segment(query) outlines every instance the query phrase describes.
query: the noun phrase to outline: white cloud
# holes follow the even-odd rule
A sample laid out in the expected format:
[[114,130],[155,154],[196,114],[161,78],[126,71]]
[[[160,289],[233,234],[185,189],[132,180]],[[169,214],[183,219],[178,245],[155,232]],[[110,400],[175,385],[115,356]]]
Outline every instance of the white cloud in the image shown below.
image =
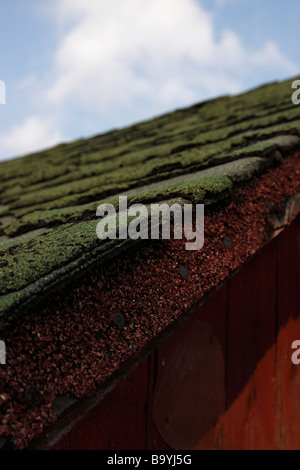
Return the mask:
[[[83,133],[99,132],[110,126],[119,126],[214,96],[242,91],[251,82],[247,77],[260,75],[262,70],[267,71],[271,80],[279,70],[282,76],[296,74],[297,67],[285,58],[274,42],[267,42],[254,52],[248,51],[240,37],[229,29],[220,32],[217,39],[213,15],[202,7],[198,0],[51,0],[52,18],[61,36],[53,57],[53,63],[49,66],[47,86],[43,80],[36,82],[36,77],[32,77],[23,83],[25,87],[33,81],[32,101],[35,115],[0,138],[1,151],[14,153],[30,151],[56,143],[61,136],[63,129],[70,128],[69,122],[75,125],[77,137]],[[94,127],[83,127],[93,119]],[[39,115],[47,115],[49,120],[43,121]],[[220,5],[230,0],[218,0]]]
[[[52,104],[78,102],[85,108],[93,108],[101,112],[109,112],[111,106],[135,106],[138,100],[142,99],[160,111],[164,108],[198,98],[207,93],[207,86],[210,93],[217,94],[236,91],[238,82],[242,88],[242,68],[269,67],[285,68],[288,75],[297,71],[294,65],[284,58],[275,44],[270,42],[254,53],[249,53],[238,36],[230,30],[223,31],[220,41],[216,41],[212,15],[203,9],[199,3],[194,0],[115,0],[111,2],[107,0],[59,0],[56,5],[56,18],[65,25],[67,30],[56,52],[55,59],[55,77],[53,84],[47,92],[47,98]],[[211,76],[211,83],[216,83],[216,76],[221,74],[223,79],[218,81],[218,89],[212,90],[207,76]],[[70,27],[69,17],[73,19]]]
[[275,64],[279,66],[285,70],[289,73],[293,74],[298,72],[298,68],[282,55],[277,46],[273,42],[269,41],[264,44],[264,46],[261,50],[256,52],[251,55],[251,61],[254,67],[271,67]]
[[37,149],[41,150],[57,143],[63,139],[62,135],[56,128],[55,124],[49,120],[44,120],[37,116],[31,116],[21,123],[12,128],[9,132],[4,135],[0,136],[0,147],[2,152],[7,156],[22,155]]
[[73,11],[73,18],[78,14],[80,18],[64,37],[57,51],[55,59],[56,79],[48,94],[50,101],[55,102],[75,98],[87,106],[95,105],[99,110],[110,108],[112,101],[127,105],[139,97],[165,103],[174,98],[172,93],[163,94],[176,82],[176,93],[185,92],[189,82],[188,76],[185,77],[185,63],[204,65],[211,62],[213,51],[212,29],[210,15],[203,11],[193,0],[114,0],[114,2],[88,0],[84,2],[63,0],[58,3],[58,12],[61,18],[66,18],[66,12]]

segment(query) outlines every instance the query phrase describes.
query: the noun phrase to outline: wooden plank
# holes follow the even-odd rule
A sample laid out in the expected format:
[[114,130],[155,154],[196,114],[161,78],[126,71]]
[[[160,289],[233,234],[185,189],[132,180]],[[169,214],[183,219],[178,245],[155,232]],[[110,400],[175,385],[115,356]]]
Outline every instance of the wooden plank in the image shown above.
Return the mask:
[[145,448],[146,434],[146,412],[147,394],[148,366],[149,360],[147,359],[140,364],[107,395],[103,399],[103,400],[80,421],[75,425],[70,434],[70,449],[87,450],[141,450]]
[[203,320],[209,323],[216,338],[221,347],[223,353],[224,367],[224,376],[219,385],[221,392],[224,396],[223,413],[220,414],[216,422],[213,422],[211,426],[200,439],[194,449],[202,450],[219,449],[221,436],[224,431],[224,416],[226,404],[226,356],[227,342],[226,334],[227,314],[228,292],[228,287],[227,283],[216,292],[214,296],[209,299],[198,311],[195,315],[201,320]]
[[172,448],[177,449],[210,448],[216,444],[220,431],[219,417],[223,415],[225,404],[225,365],[224,358],[226,307],[226,286],[218,292],[192,317],[188,320],[166,341],[158,347],[157,378],[153,399],[152,418],[163,440]]
[[292,341],[300,339],[300,217],[289,227],[284,232],[278,239],[278,328],[277,351],[277,365],[276,369],[277,377],[278,400],[277,405],[278,412],[277,421],[277,430],[279,437],[279,448],[290,449],[300,449],[300,405],[299,401],[300,393],[300,365],[294,365],[291,360],[291,356],[292,352],[291,347]]
[[157,378],[158,354],[158,348],[150,355],[149,366],[148,393],[147,418],[147,439],[146,448],[149,450],[171,450],[170,446],[163,440],[156,427],[154,423],[152,415],[153,413],[153,398],[155,390],[155,386]]
[[225,423],[224,432],[220,439],[221,448],[228,449],[271,449],[275,447],[275,403],[273,386],[274,382],[273,376],[275,356],[276,298],[276,241],[268,245],[245,266],[241,270],[229,283],[229,293],[227,335],[228,340],[227,357],[227,387],[226,392],[227,398]]

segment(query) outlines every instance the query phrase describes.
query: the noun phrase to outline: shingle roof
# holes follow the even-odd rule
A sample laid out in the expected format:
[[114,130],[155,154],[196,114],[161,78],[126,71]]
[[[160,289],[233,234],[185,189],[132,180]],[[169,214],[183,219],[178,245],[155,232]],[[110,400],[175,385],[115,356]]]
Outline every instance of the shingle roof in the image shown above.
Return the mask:
[[196,203],[207,203],[229,196],[233,185],[263,171],[277,162],[280,152],[299,145],[300,125],[299,108],[291,103],[291,81],[270,84],[237,96],[227,96],[201,103],[190,108],[176,111],[154,119],[120,130],[67,144],[0,164],[0,251],[1,259],[0,282],[0,315],[4,323],[48,289],[61,282],[62,278],[66,281],[86,268],[127,247],[127,242],[111,241],[99,244],[95,229],[98,220],[95,215],[98,204],[104,201],[118,205],[117,195],[125,194],[130,197],[129,202],[150,202],[181,198]]
[[[122,130],[64,145],[0,165],[1,192],[0,301],[1,334],[7,345],[8,364],[0,369],[0,436],[5,436],[19,448],[26,446],[46,428],[59,418],[61,411],[96,393],[100,395],[171,330],[183,316],[189,314],[300,211],[300,145],[299,108],[291,103],[291,80],[264,86],[244,94],[210,101]],[[151,203],[155,201],[205,203],[205,244],[202,250],[191,252],[184,250],[184,240],[143,241],[136,245],[131,241],[111,240],[103,243],[96,237],[96,208],[100,202],[109,201],[117,207],[119,194],[129,195],[129,202]],[[50,433],[54,441],[58,437],[54,427]]]

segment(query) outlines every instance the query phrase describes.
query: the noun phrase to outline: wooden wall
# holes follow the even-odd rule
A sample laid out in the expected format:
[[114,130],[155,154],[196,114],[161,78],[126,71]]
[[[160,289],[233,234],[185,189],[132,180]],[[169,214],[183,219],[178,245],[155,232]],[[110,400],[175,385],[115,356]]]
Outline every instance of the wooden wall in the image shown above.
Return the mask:
[[291,362],[291,343],[300,337],[300,217],[296,221],[261,251],[233,278],[228,282],[168,339],[163,343],[91,411],[66,435],[57,443],[54,449],[107,449],[111,450],[172,449],[300,449],[300,367]]

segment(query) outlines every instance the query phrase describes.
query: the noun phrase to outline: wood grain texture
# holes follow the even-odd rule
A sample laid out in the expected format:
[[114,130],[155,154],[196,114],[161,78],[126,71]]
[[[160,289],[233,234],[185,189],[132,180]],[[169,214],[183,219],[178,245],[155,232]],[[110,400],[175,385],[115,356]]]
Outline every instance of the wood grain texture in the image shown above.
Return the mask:
[[225,367],[222,349],[210,325],[195,318],[192,318],[178,329],[172,337],[159,348],[158,363],[158,374],[154,397],[153,410],[153,419],[161,435],[170,447],[174,449],[193,449],[205,433],[216,424],[220,415],[224,412],[225,402]]
[[229,293],[227,335],[228,339],[227,364],[227,411],[225,419],[225,430],[221,446],[228,449],[263,448],[272,448],[274,432],[274,420],[273,377],[275,353],[268,351],[274,343],[276,320],[275,316],[276,296],[276,243],[272,242],[229,282]]
[[277,430],[279,438],[279,448],[288,449],[300,449],[300,404],[299,400],[300,394],[300,365],[294,365],[291,360],[292,351],[290,346],[294,340],[300,339],[300,217],[290,227],[289,226],[277,240],[278,246],[278,266],[277,277],[278,289],[277,296],[278,318],[278,334],[276,352],[276,380],[278,392],[277,397]]

